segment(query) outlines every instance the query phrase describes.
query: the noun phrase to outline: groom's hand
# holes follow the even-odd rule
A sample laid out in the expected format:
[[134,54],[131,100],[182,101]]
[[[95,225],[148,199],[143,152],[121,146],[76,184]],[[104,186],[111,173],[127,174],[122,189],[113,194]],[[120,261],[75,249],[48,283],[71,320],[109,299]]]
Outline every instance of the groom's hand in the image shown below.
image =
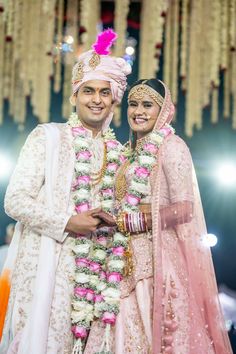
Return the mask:
[[107,226],[112,227],[116,226],[116,221],[114,217],[106,212],[102,210],[98,211],[100,212],[94,211],[92,212],[92,216],[101,220],[101,225],[100,223],[99,227]]
[[97,228],[101,222],[101,220],[97,215],[100,211],[101,213],[101,208],[96,208],[70,217],[66,226],[65,231],[68,232],[78,234],[78,233],[83,234],[88,234],[88,233],[96,231]]

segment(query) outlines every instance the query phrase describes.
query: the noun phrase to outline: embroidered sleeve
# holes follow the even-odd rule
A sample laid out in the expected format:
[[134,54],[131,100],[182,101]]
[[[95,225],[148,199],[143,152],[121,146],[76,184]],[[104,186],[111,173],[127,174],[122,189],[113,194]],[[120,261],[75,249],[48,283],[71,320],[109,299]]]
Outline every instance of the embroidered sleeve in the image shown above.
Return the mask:
[[41,201],[39,197],[44,185],[45,177],[45,135],[42,127],[36,127],[28,137],[25,144],[22,149],[15,169],[7,189],[5,199],[5,210],[8,215],[14,219],[21,222],[25,226],[30,228],[35,232],[41,235],[47,236],[61,242],[63,241],[65,237],[64,230],[69,218],[71,215],[58,211],[51,210],[45,206],[45,203]]

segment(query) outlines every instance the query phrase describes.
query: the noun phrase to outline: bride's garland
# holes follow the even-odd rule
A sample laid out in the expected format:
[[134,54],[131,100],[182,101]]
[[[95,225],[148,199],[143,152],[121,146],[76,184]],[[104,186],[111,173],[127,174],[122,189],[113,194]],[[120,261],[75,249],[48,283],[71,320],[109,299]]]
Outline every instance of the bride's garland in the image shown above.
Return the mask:
[[169,134],[172,134],[176,131],[169,125],[165,123],[165,126],[158,131],[153,131],[145,137],[143,141],[139,152],[137,149],[134,153],[133,159],[137,161],[137,166],[134,171],[134,176],[132,180],[121,207],[122,211],[127,213],[138,212],[139,208],[140,201],[147,196],[148,192],[148,178],[157,160],[157,153],[164,140]]
[[[169,125],[167,124],[158,131],[153,131],[144,138],[139,147],[136,147],[135,151],[130,153],[129,159],[133,162],[136,161],[137,165],[133,171],[134,175],[132,179],[129,187],[122,201],[117,219],[117,224],[119,232],[114,233],[113,242],[115,246],[123,250],[123,255],[126,251],[126,274],[130,274],[132,270],[132,254],[129,249],[130,233],[131,230],[137,228],[137,224],[140,220],[135,220],[135,216],[139,213],[139,205],[142,199],[148,196],[148,183],[150,174],[157,162],[157,152],[163,143],[165,138],[170,134],[174,134],[175,130]],[[147,225],[145,225],[145,230],[147,230]],[[128,217],[132,215],[132,219]]]
[[[103,313],[102,320],[106,325],[105,337],[99,352],[94,354],[112,354],[109,349],[109,326],[115,324],[117,315],[119,311],[120,293],[119,284],[123,277],[126,267],[126,272],[129,273],[127,269],[127,264],[131,255],[129,249],[129,233],[120,230],[113,235],[110,255],[107,259],[107,278],[106,287],[100,292],[104,300],[95,304],[95,307],[98,311],[98,313]],[[171,126],[166,124],[163,128],[158,131],[154,131],[147,136],[143,141],[140,150],[136,150],[130,157],[137,161],[138,165],[135,169],[134,176],[126,194],[123,202],[121,206],[121,213],[131,213],[138,212],[141,199],[146,197],[148,194],[148,179],[153,168],[157,161],[157,153],[164,140],[169,134],[173,134],[174,130]]]

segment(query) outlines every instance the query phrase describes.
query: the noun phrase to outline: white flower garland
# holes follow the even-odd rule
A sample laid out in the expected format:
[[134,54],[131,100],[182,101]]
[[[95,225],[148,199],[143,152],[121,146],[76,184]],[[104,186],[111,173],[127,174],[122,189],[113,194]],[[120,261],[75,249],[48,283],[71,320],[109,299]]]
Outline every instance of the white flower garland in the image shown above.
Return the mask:
[[141,200],[147,196],[148,192],[148,178],[153,168],[156,163],[156,158],[158,150],[162,144],[166,136],[175,132],[173,128],[170,125],[166,124],[163,128],[158,131],[151,132],[148,136],[148,140],[144,141],[141,151],[133,157],[137,160],[138,165],[135,169],[134,173],[134,177],[131,182],[130,186],[127,192],[123,203],[121,207],[122,212],[130,213],[131,212],[139,212],[139,204]]
[[[115,272],[123,267],[123,261],[114,257],[110,257],[107,266],[106,263],[108,248],[108,241],[111,236],[109,228],[108,231],[101,231],[96,234],[95,240],[91,240],[81,235],[76,238],[73,250],[75,255],[76,269],[74,281],[74,297],[72,303],[72,311],[71,315],[72,323],[72,331],[77,339],[73,350],[73,354],[82,353],[84,341],[88,334],[92,321],[96,316],[109,326],[115,323],[115,316],[119,310],[118,304],[120,297],[120,292],[118,288],[118,283],[121,279],[120,273]],[[70,118],[69,123],[72,129],[72,133],[74,137],[74,147],[76,156],[75,171],[75,179],[73,183],[73,197],[75,204],[75,209],[77,213],[81,213],[90,209],[91,189],[90,176],[92,171],[91,158],[92,155],[89,149],[89,144],[87,137],[86,130],[79,121],[76,113],[73,113]],[[101,182],[101,205],[103,210],[109,213],[113,213],[114,203],[114,183],[116,171],[122,161],[120,145],[116,139],[114,134],[110,128],[103,137],[107,152],[106,157],[107,159],[105,172]],[[109,250],[112,252],[118,252],[119,250]]]

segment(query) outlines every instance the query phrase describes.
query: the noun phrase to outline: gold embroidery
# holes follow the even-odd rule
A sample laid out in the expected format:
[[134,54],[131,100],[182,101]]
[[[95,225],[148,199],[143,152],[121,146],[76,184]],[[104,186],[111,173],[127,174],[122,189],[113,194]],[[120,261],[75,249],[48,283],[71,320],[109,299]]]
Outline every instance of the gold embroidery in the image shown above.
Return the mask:
[[133,97],[133,98],[139,101],[140,100],[142,100],[145,95],[147,95],[151,97],[159,106],[162,106],[164,101],[163,97],[156,91],[152,88],[149,86],[142,83],[142,84],[137,85],[131,89],[128,96],[128,100],[132,99],[131,98],[132,95]]
[[83,78],[84,74],[83,70],[84,66],[84,64],[82,62],[78,62],[77,71],[74,79],[73,82],[79,81]]
[[116,200],[118,200],[120,203],[125,196],[127,191],[127,184],[125,175],[125,171],[126,171],[130,164],[130,162],[128,159],[120,169],[117,176],[115,184],[115,194]]
[[126,226],[124,220],[126,214],[124,213],[119,213],[116,219],[117,227],[119,232],[124,233],[122,234],[126,233],[127,229],[126,231]]
[[125,277],[130,276],[132,275],[134,267],[133,262],[132,256],[133,257],[131,246],[131,241],[130,234],[128,234],[128,246],[125,252],[125,262],[126,262],[124,271],[124,275]]
[[94,52],[90,60],[89,61],[89,66],[94,70],[100,63],[100,59],[101,61],[100,55],[99,55],[95,52]]
[[104,144],[104,151],[103,160],[103,164],[101,168],[98,172],[93,172],[91,173],[91,177],[92,185],[93,187],[99,184],[104,176],[105,172],[106,172],[107,160],[107,150],[105,142]]

